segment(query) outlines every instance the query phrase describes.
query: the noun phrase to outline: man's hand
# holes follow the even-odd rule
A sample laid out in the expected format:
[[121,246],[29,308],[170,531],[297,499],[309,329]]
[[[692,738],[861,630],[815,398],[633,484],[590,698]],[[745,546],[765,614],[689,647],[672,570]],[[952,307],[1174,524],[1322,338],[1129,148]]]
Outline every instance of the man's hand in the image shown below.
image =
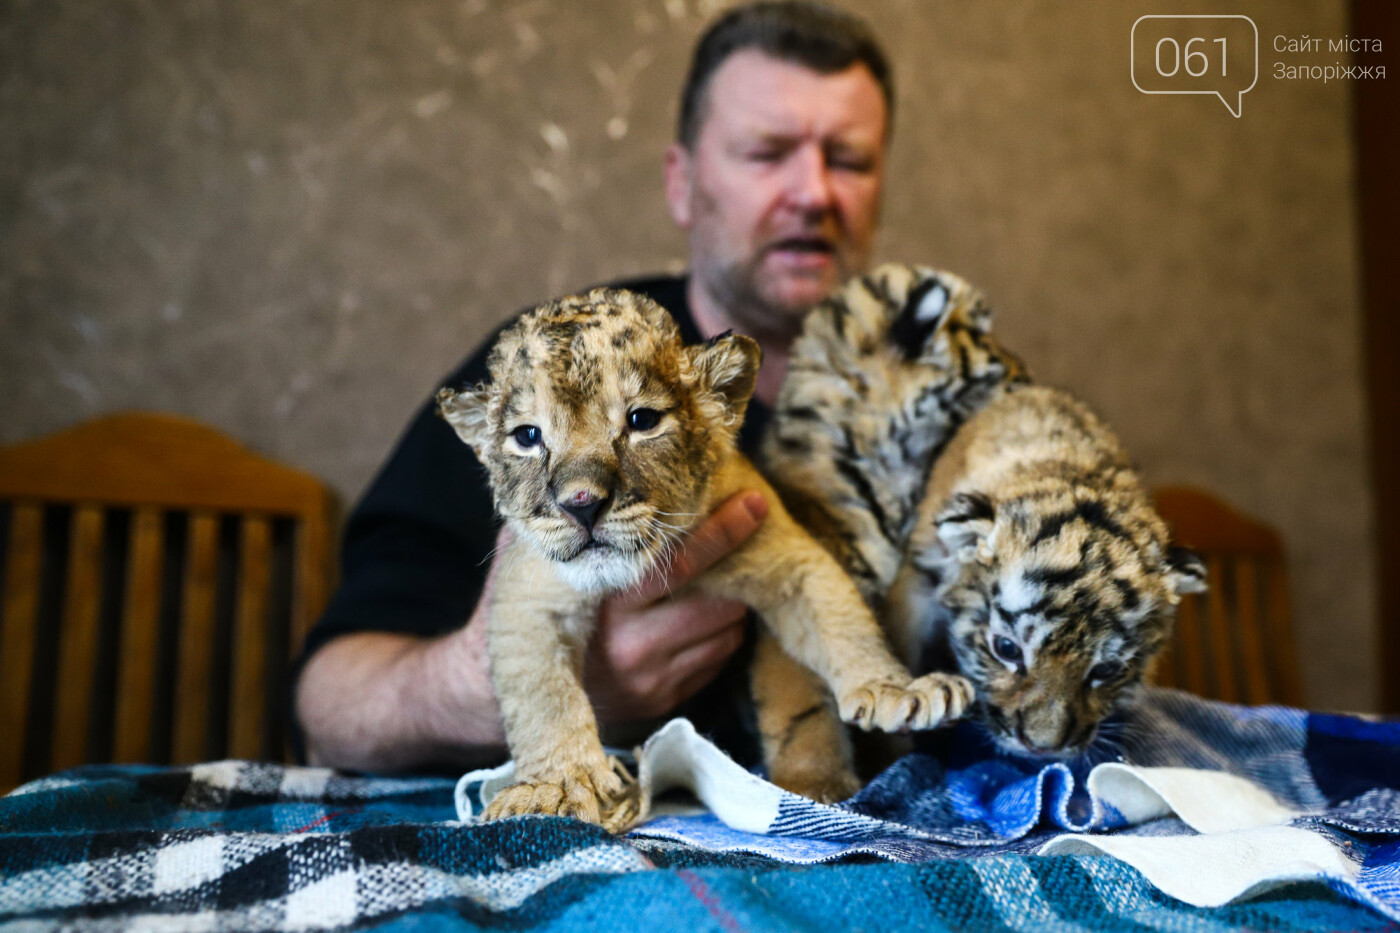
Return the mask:
[[[312,764],[393,772],[433,762],[474,768],[504,755],[504,731],[489,671],[486,631],[495,577],[495,563],[477,606],[465,627],[434,639],[387,632],[361,632],[344,635],[325,645],[310,658],[298,684],[297,707]],[[743,639],[743,604],[691,594],[677,599],[666,598],[751,536],[767,514],[767,504],[759,492],[740,493],[725,501],[690,534],[667,570],[648,578],[637,589],[606,602],[586,660],[585,684],[603,722],[648,718],[667,713],[714,677]],[[509,535],[503,530],[497,544],[504,547]]]
[[739,546],[756,531],[769,510],[763,495],[750,491],[731,496],[693,530],[667,568],[654,570],[636,589],[609,598],[603,606],[585,665],[585,684],[601,723],[650,718],[668,713],[714,678],[743,640],[747,606],[737,601],[693,593],[670,599],[670,595]]

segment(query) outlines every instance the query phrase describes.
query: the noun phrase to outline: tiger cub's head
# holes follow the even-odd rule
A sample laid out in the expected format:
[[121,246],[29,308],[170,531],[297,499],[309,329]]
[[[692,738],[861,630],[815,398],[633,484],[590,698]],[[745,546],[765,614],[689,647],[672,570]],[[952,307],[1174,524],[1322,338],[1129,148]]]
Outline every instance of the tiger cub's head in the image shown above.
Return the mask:
[[732,450],[756,379],[761,354],[755,341],[743,336],[723,336],[700,345],[685,346],[675,322],[666,311],[646,297],[614,288],[549,302],[528,313],[503,332],[488,357],[491,382],[461,391],[444,388],[438,395],[439,412],[474,451],[489,473],[497,508],[515,533],[550,559],[564,581],[579,591],[613,591],[637,583],[693,525],[714,470]]
[[1142,678],[1144,668],[1162,646],[1181,595],[1205,589],[1205,568],[1195,553],[1168,545],[1165,526],[1132,480],[1126,477],[1112,489],[1057,488],[998,502],[978,492],[960,492],[949,497],[936,518],[937,534],[947,552],[943,605],[949,614],[949,645],[963,674],[976,686],[975,713],[1001,747],[1017,753],[1068,758],[1089,749],[1102,721]]

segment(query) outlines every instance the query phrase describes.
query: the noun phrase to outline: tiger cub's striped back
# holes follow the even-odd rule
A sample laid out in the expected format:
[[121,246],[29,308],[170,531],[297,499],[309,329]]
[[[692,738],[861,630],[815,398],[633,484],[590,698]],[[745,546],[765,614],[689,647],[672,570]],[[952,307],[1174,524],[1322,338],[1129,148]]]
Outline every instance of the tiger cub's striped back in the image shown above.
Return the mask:
[[850,282],[810,312],[790,354],[788,370],[762,450],[762,466],[796,517],[836,555],[872,606],[877,606],[898,570],[932,461],[962,422],[1007,386],[1026,382],[1024,366],[989,335],[990,310],[982,294],[961,278],[925,267],[889,264]]

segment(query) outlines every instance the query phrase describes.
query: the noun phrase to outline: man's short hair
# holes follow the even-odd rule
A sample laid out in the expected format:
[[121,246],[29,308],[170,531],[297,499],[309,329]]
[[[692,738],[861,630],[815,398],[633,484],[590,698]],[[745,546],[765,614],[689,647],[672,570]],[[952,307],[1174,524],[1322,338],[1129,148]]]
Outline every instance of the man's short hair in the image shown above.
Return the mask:
[[735,52],[753,48],[777,59],[801,65],[825,75],[843,71],[855,64],[865,64],[879,85],[885,101],[888,119],[892,121],[894,98],[892,76],[888,61],[873,32],[864,21],[849,12],[809,0],[763,0],[733,8],[715,21],[698,41],[682,93],[677,138],[682,145],[692,150],[703,121],[707,89],[714,73]]

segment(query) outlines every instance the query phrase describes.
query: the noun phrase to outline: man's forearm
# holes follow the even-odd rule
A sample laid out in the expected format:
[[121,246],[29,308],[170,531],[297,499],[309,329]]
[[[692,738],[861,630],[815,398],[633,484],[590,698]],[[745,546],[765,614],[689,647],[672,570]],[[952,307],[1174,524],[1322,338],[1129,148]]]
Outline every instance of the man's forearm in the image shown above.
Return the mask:
[[379,631],[343,635],[318,650],[307,663],[297,686],[296,709],[305,738],[308,758],[311,764],[369,771],[401,771],[428,764],[477,765],[506,757],[504,734],[490,677],[483,626],[474,625],[435,639]]

